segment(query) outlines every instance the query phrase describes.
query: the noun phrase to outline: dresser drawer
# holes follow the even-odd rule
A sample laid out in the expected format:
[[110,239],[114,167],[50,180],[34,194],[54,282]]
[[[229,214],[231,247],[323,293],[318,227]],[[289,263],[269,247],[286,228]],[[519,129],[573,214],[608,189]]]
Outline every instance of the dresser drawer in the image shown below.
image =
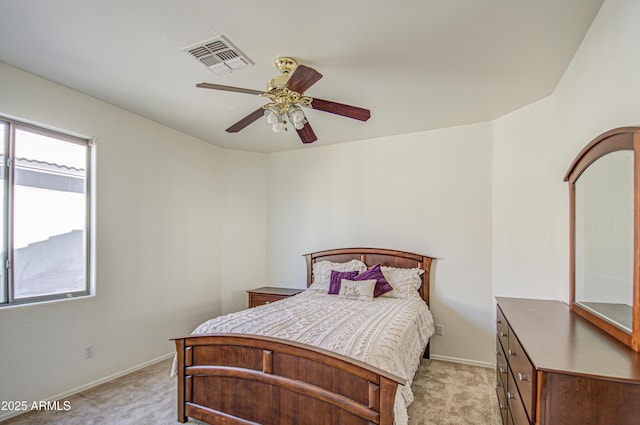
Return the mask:
[[497,336],[505,351],[508,349],[509,326],[503,313],[497,305],[496,324],[496,328]]
[[511,370],[510,369],[508,375],[507,396],[508,406],[512,417],[513,425],[530,425],[529,418],[525,410],[523,401],[519,393]]
[[535,383],[536,375],[535,370],[528,358],[524,350],[513,332],[510,332],[507,355],[507,361],[513,376],[511,377],[514,381],[520,394],[527,413],[532,423],[535,423],[535,415],[536,411],[535,400]]
[[507,385],[507,380],[508,366],[506,356],[501,344],[498,338],[496,340],[496,364],[497,382],[501,384],[505,389]]
[[502,420],[502,425],[509,425],[510,414],[508,408],[506,394],[506,388],[502,386],[499,382],[496,388],[496,392],[498,399],[500,412]]

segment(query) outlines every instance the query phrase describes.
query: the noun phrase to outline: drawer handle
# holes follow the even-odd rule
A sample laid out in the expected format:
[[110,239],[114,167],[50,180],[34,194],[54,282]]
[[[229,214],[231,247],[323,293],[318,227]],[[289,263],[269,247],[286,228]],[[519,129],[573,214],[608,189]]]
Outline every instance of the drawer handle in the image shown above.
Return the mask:
[[497,320],[498,325],[499,324],[502,324],[502,320]]
[[509,349],[508,350],[508,356],[515,356],[516,354],[515,352]]
[[509,392],[507,392],[507,399],[516,399],[515,395],[514,395]]
[[502,374],[506,374],[506,370],[502,367],[499,367],[499,372]]
[[506,410],[507,408],[507,406],[505,404],[501,403],[500,402],[499,406],[501,410]]
[[527,376],[521,373],[518,373],[518,377],[519,381],[526,381],[528,380]]
[[506,335],[505,333],[501,331],[500,333],[499,331],[499,336],[501,337],[505,337]]
[[269,304],[271,302],[269,301],[265,301],[265,304]]

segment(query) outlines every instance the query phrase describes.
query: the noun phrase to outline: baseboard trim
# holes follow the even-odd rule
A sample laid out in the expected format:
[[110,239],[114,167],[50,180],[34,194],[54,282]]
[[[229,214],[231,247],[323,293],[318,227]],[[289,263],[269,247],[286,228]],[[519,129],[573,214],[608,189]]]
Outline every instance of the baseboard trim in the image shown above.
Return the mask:
[[[134,372],[162,361],[172,358],[176,353],[172,352],[142,363],[127,369],[80,386],[74,388],[70,390],[48,398],[42,401],[52,401],[61,400],[84,391]],[[0,422],[7,420],[14,417],[27,412],[21,411],[12,411],[4,414],[0,414]]]
[[444,361],[448,362],[464,364],[488,368],[495,369],[496,365],[492,363],[484,362],[473,360],[459,358],[446,356],[431,354],[430,358],[436,360]]

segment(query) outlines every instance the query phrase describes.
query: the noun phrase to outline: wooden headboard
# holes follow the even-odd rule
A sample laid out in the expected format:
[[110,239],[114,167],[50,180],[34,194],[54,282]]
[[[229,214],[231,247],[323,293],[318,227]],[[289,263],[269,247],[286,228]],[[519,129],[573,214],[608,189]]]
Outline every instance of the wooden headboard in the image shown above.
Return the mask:
[[305,254],[307,269],[307,286],[310,286],[313,281],[313,264],[318,261],[328,261],[340,263],[349,261],[355,259],[362,261],[370,267],[376,264],[392,267],[403,268],[420,268],[426,272],[422,275],[422,284],[419,290],[420,295],[429,306],[430,277],[432,257],[406,252],[387,249],[367,248],[344,248],[339,249],[328,250]]

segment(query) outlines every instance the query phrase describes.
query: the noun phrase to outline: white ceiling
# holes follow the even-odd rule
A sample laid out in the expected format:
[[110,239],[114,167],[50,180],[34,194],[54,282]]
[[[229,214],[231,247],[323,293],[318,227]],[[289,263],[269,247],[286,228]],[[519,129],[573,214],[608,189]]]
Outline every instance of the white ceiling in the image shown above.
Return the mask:
[[[290,56],[325,76],[305,94],[370,109],[373,117],[365,123],[310,109],[306,114],[319,139],[314,145],[338,143],[461,125],[490,120],[551,94],[588,29],[603,0],[403,0],[385,1],[355,0],[0,0],[0,61],[84,93],[212,143],[227,148],[267,152],[304,148],[294,131],[275,135],[262,119],[234,135],[223,130],[267,102],[264,98],[252,95],[195,88],[195,83],[204,82],[263,90],[268,80],[278,74],[272,62],[277,56]],[[222,76],[213,73],[181,49],[222,34],[256,65]]]

